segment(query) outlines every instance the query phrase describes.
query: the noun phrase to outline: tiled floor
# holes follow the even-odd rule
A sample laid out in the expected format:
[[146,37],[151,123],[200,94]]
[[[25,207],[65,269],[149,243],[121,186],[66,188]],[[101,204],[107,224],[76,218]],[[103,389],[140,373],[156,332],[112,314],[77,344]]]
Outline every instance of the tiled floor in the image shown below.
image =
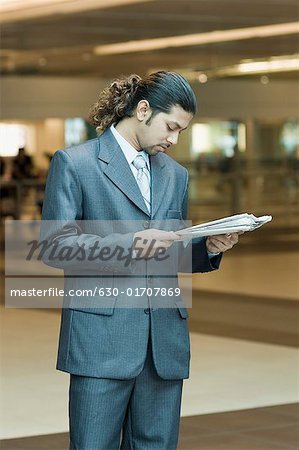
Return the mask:
[[295,402],[299,402],[299,349],[290,347],[273,345],[207,335],[191,333],[191,371],[190,378],[184,384],[182,411],[183,416],[229,411]]

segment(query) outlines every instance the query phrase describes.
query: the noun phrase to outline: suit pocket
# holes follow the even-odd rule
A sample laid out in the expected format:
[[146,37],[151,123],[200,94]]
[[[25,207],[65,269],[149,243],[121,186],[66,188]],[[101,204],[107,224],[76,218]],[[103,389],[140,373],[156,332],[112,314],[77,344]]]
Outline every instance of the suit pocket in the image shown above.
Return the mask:
[[93,314],[109,316],[113,315],[117,298],[114,291],[114,277],[99,277],[95,278],[77,278],[74,282],[72,291],[67,292],[73,292],[74,295],[70,297],[69,301],[67,301],[67,307],[72,310]]
[[176,230],[177,230],[189,227],[193,224],[191,223],[193,222],[184,220],[182,213],[180,210],[167,210],[166,213],[166,219],[170,221],[175,224],[176,224]]
[[181,211],[177,210],[167,210],[166,215],[167,219],[175,219],[182,220],[182,215]]
[[77,307],[75,306],[70,306],[71,310],[83,312],[91,314],[95,314],[108,316],[112,316],[114,312],[116,302],[117,298],[104,298],[106,299],[101,298],[101,302],[100,305],[103,301],[105,301],[105,305],[109,303],[111,304],[108,306],[85,306],[87,307],[81,306],[83,305]]
[[[161,221],[162,226],[157,225],[156,228],[160,228],[162,229],[176,231],[182,228],[184,228],[184,222],[182,217],[182,213],[180,210],[168,209],[169,210],[165,210],[161,211],[164,217]],[[152,224],[154,226],[157,224]]]

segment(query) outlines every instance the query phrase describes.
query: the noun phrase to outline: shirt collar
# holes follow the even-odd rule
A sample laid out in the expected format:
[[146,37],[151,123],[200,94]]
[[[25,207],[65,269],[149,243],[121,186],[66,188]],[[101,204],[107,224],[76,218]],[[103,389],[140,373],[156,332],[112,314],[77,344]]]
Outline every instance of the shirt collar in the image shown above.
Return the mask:
[[129,165],[131,165],[137,155],[142,155],[144,158],[146,162],[148,171],[150,167],[149,162],[149,155],[144,151],[140,151],[138,152],[115,128],[114,124],[113,123],[110,128],[112,133],[117,141],[127,160]]

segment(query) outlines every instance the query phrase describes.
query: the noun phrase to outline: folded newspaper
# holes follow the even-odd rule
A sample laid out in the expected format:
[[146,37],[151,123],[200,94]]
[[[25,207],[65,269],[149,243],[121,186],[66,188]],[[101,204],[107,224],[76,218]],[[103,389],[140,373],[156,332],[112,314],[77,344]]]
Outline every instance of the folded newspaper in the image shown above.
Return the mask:
[[267,215],[257,217],[252,214],[244,213],[242,214],[238,214],[197,225],[187,228],[176,231],[183,239],[187,238],[189,239],[195,237],[206,236],[235,233],[240,232],[252,231],[271,221],[273,216]]

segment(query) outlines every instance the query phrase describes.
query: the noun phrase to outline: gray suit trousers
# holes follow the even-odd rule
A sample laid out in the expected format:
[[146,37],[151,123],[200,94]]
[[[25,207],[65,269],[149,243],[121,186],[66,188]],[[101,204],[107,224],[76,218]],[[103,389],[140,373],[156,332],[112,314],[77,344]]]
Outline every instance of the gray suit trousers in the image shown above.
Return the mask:
[[143,369],[136,378],[129,380],[122,380],[108,379],[71,375],[70,384],[70,400],[69,404],[70,426],[70,450],[120,450],[171,450],[176,450],[178,441],[181,398],[183,380],[164,380],[157,375],[152,357],[151,344],[149,339],[147,357]]

